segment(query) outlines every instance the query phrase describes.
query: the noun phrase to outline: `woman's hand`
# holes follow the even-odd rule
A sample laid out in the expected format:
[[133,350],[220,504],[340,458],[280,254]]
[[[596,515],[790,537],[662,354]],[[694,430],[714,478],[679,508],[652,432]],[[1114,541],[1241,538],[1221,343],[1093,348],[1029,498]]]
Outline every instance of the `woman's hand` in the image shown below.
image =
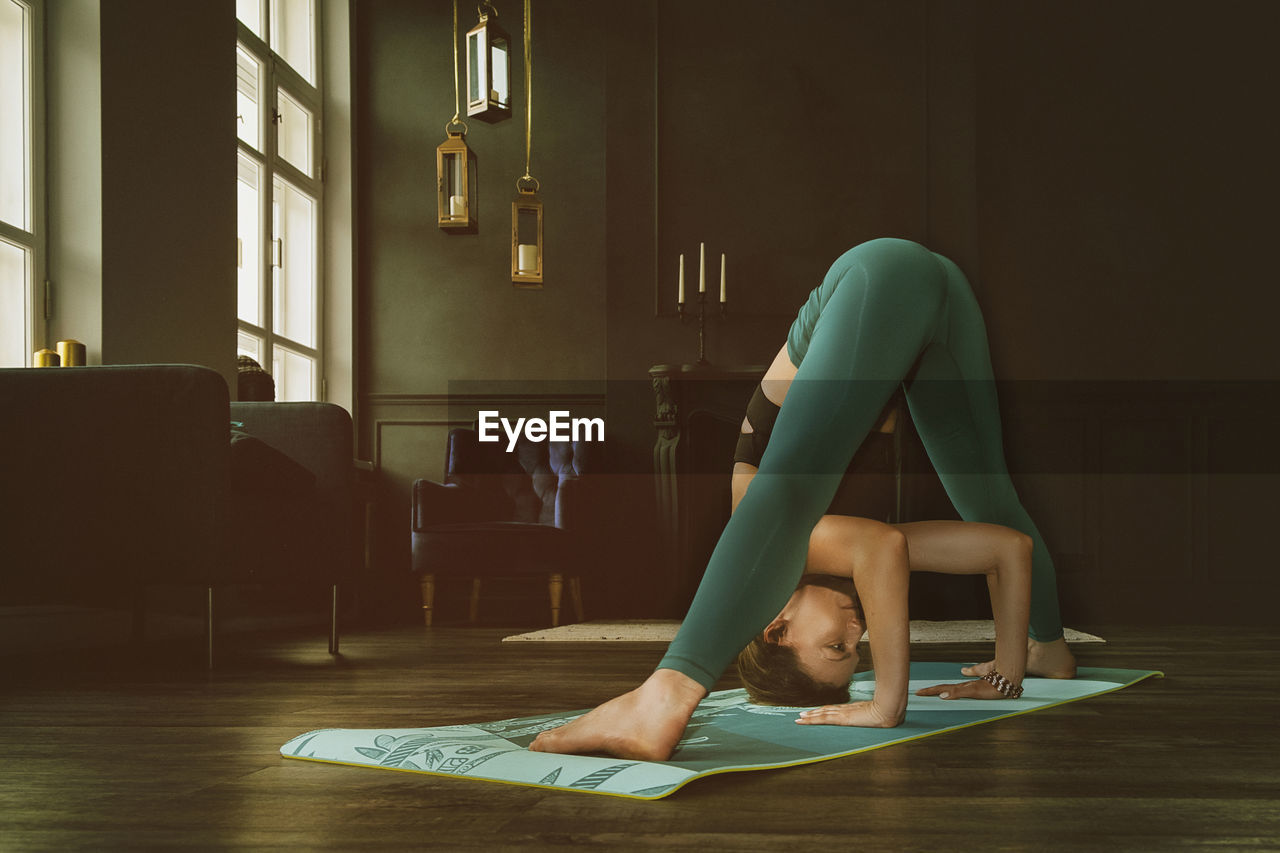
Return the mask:
[[957,683],[935,685],[918,690],[915,695],[922,696],[938,696],[943,699],[957,699],[961,698],[976,699],[990,699],[997,700],[1007,698],[996,687],[984,679]]
[[905,710],[895,714],[888,713],[871,700],[847,704],[826,706],[802,712],[795,722],[802,725],[835,725],[882,728],[897,727],[905,718]]

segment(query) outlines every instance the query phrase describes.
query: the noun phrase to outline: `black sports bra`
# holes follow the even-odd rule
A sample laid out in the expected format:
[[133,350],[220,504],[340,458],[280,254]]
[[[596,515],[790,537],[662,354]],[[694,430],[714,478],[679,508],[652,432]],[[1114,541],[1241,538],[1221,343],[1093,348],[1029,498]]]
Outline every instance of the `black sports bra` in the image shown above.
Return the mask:
[[[761,384],[757,386],[746,408],[746,417],[753,431],[740,433],[733,458],[734,462],[743,462],[758,468],[767,446],[780,408],[765,396]],[[859,458],[876,449],[882,448],[892,454],[894,434],[877,431],[869,432],[850,467],[858,467]],[[889,413],[897,408],[902,398],[902,390],[900,385],[889,400],[876,422],[881,423]]]
[[758,384],[746,407],[746,417],[754,431],[740,433],[733,458],[735,462],[744,462],[758,468],[768,442],[775,421],[780,408],[766,397],[762,390],[762,386]]

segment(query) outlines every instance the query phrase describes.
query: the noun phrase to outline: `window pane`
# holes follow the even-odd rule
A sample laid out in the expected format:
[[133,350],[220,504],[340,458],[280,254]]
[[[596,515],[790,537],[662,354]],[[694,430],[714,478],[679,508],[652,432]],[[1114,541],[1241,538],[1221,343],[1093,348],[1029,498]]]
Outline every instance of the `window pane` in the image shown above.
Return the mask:
[[280,89],[277,94],[278,100],[279,121],[277,128],[277,140],[278,154],[308,176],[312,176],[312,113],[288,95],[284,90]]
[[28,31],[30,19],[26,8],[10,0],[0,0],[0,219],[30,232],[29,197],[29,79],[31,58],[28,49]]
[[27,336],[27,301],[30,290],[30,262],[28,250],[0,239],[0,367],[25,367],[28,352],[30,348]]
[[276,384],[276,399],[282,401],[307,401],[315,399],[314,386],[315,367],[314,360],[280,346],[275,346],[272,371]]
[[262,38],[262,12],[260,0],[236,0],[236,10],[237,18],[247,26],[257,37]]
[[469,33],[467,42],[468,78],[469,83],[468,96],[468,105],[474,105],[482,103],[488,88],[485,78],[486,67],[484,60],[483,52],[486,48],[480,39],[480,33]]
[[238,332],[237,345],[237,356],[247,356],[251,358],[260,365],[262,364],[262,356],[263,342],[262,338],[242,330]]
[[274,233],[277,242],[273,250],[273,271],[274,331],[307,347],[315,347],[317,275],[317,209],[313,199],[287,182],[276,178],[273,209]]
[[316,82],[313,57],[315,24],[314,17],[314,0],[275,0],[271,5],[271,48],[305,79],[314,85]]
[[263,148],[261,137],[262,71],[261,64],[241,46],[237,45],[237,125],[239,138],[260,152]]
[[250,157],[242,153],[238,157],[238,180],[237,184],[238,204],[237,222],[238,236],[238,319],[258,326],[263,325],[261,316],[263,267],[261,213],[263,206],[261,195],[261,167]]

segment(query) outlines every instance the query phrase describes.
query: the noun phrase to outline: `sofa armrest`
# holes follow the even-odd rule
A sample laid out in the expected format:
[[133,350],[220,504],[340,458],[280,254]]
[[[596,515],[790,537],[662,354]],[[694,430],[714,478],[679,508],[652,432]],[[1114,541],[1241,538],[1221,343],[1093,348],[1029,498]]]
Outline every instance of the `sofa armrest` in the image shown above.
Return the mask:
[[232,402],[230,406],[231,420],[243,424],[244,431],[285,454],[315,475],[318,491],[324,496],[349,502],[353,493],[354,476],[351,417],[342,407],[328,403],[304,402]]
[[230,404],[230,420],[242,424],[245,432],[287,456],[315,476],[316,498],[321,517],[314,522],[319,535],[318,552],[324,555],[323,564],[315,567],[316,574],[341,576],[353,567],[351,542],[355,520],[355,485],[351,418],[345,409],[333,404],[313,402],[234,402]]

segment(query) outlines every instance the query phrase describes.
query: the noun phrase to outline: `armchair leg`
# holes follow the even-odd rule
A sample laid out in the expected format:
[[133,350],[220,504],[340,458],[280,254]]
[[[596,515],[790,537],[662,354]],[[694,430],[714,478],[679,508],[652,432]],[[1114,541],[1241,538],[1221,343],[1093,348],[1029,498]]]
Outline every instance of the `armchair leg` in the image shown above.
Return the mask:
[[469,621],[474,624],[478,619],[479,602],[481,589],[481,578],[478,577],[473,579],[469,607]]
[[575,576],[570,579],[569,583],[571,600],[574,608],[575,617],[578,622],[585,621],[581,592],[580,577]]
[[435,579],[433,574],[424,574],[421,580],[421,590],[423,613],[426,627],[432,627]]
[[549,593],[551,609],[552,627],[559,627],[562,594],[564,582],[563,575],[559,573],[551,573],[549,580]]
[[334,583],[331,590],[332,595],[331,600],[331,619],[329,641],[329,654],[334,655],[339,654],[339,633],[338,624],[339,602],[339,585]]

